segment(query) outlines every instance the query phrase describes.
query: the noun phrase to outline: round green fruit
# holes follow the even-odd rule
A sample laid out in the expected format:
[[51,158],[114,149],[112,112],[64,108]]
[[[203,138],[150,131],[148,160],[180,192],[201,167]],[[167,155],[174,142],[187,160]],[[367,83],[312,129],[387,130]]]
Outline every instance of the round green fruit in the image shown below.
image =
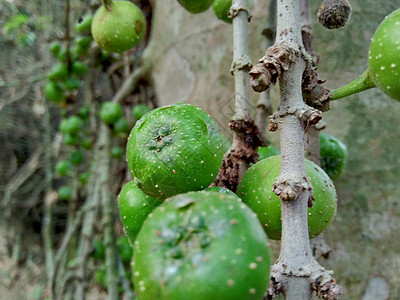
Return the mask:
[[55,169],[56,173],[60,176],[66,176],[72,174],[72,165],[69,161],[65,161],[65,160],[63,161],[59,161],[56,165]]
[[145,114],[152,109],[147,105],[145,104],[138,104],[134,106],[132,110],[133,118],[134,116],[135,120],[138,120]]
[[74,61],[72,64],[72,73],[78,76],[82,76],[87,73],[88,69],[87,65],[80,61]]
[[81,130],[83,125],[83,121],[77,116],[70,116],[69,118],[65,119],[67,121],[61,123],[61,131],[65,134],[76,135]]
[[118,196],[118,206],[120,215],[124,228],[125,233],[132,244],[135,240],[138,233],[143,223],[147,217],[154,209],[156,207],[162,203],[162,201],[151,197],[145,194],[139,189],[134,181],[131,181],[124,185]]
[[69,146],[77,145],[79,141],[79,139],[77,135],[73,135],[68,133],[64,135],[63,138],[64,143]]
[[78,180],[81,185],[86,185],[90,177],[90,173],[88,172],[84,172],[82,173],[78,176]]
[[62,44],[59,42],[57,41],[55,41],[51,43],[49,49],[50,53],[55,57],[58,57],[60,53],[62,48]]
[[321,167],[329,176],[333,180],[338,178],[342,173],[346,165],[347,157],[347,149],[344,143],[338,139],[328,134],[320,133],[319,137],[320,143],[320,161]]
[[399,53],[400,49],[400,32],[399,28],[400,18],[400,9],[398,9],[385,18],[379,26],[373,36],[369,50],[368,67],[368,72],[375,85],[390,97],[400,102],[400,82],[399,78],[400,74],[400,57]]
[[83,16],[82,20],[75,25],[75,29],[79,34],[86,35],[90,35],[91,33],[91,26],[93,18],[93,16],[91,15],[86,15],[84,16]]
[[108,101],[109,102],[104,102],[101,106],[100,113],[100,117],[103,122],[109,125],[114,124],[117,120],[121,118],[122,114],[122,107],[117,103],[112,102]]
[[110,153],[111,157],[121,159],[124,153],[124,152],[122,148],[118,146],[114,146],[110,149]]
[[92,142],[91,138],[87,137],[85,138],[83,138],[80,142],[81,147],[86,150],[88,150],[92,148]]
[[68,69],[66,65],[62,64],[58,64],[53,67],[48,75],[48,79],[52,81],[62,81],[67,79],[69,75]]
[[138,7],[129,1],[113,1],[108,11],[103,5],[95,13],[92,23],[91,28],[93,39],[97,42],[100,47],[109,52],[123,52],[130,49],[138,44],[142,39],[146,30],[146,21],[144,15]]
[[182,103],[172,105],[158,108],[149,112],[136,123],[129,136],[127,146],[127,160],[130,171],[140,187],[146,194],[159,199],[164,199],[177,194],[203,189],[209,186],[217,175],[224,155],[221,139],[221,135],[214,120],[203,110],[195,106]]
[[[232,0],[215,0],[212,6],[214,12],[217,17],[221,20],[231,24],[232,22],[232,18],[229,17],[229,12],[230,8],[232,5]],[[251,6],[251,1],[249,0],[247,2],[249,9]]]
[[63,186],[58,189],[58,195],[61,200],[70,200],[72,198],[73,192],[71,187],[69,186]]
[[78,90],[80,86],[81,83],[80,80],[74,77],[68,77],[65,81],[65,86],[68,91],[74,90]]
[[65,101],[66,97],[65,88],[64,90],[63,86],[56,82],[50,81],[49,80],[46,84],[44,93],[46,98],[51,101],[56,103],[60,103]]
[[120,118],[114,123],[113,128],[113,130],[117,133],[125,133],[125,134],[130,131],[129,123],[125,120],[126,119]]
[[211,6],[214,1],[215,0],[178,0],[179,4],[185,8],[188,12],[195,14],[200,13],[205,11]]
[[73,164],[77,164],[75,165],[81,164],[84,160],[84,156],[82,152],[78,150],[74,150],[76,151],[71,152],[69,156],[69,161]]
[[140,300],[152,300],[156,299],[171,300],[181,299],[202,300],[241,300],[262,299],[266,292],[269,280],[270,254],[267,238],[254,213],[236,196],[221,193],[201,191],[178,195],[169,199],[150,214],[141,229],[134,244],[133,270],[134,282]]
[[[238,188],[237,195],[257,214],[258,218],[264,229],[270,239],[279,240],[281,237],[282,226],[281,221],[281,202],[279,197],[272,191],[272,187],[279,175],[280,167],[280,156],[273,156],[260,161],[251,167],[244,175]],[[306,167],[307,175],[310,177],[314,192],[314,198],[313,207],[308,209],[308,226],[310,238],[317,236],[320,233],[331,223],[336,211],[336,192],[333,183],[326,173],[318,166],[306,159]]]
[[74,41],[77,46],[83,50],[88,49],[91,43],[92,39],[90,36],[77,36]]
[[270,145],[267,147],[261,147],[257,148],[257,151],[256,151],[259,155],[259,161],[267,158],[272,156],[279,155],[280,153],[279,149],[278,149],[275,147]]
[[90,112],[90,108],[86,106],[85,106],[81,108],[80,107],[79,113],[79,117],[83,120],[85,121],[89,120]]

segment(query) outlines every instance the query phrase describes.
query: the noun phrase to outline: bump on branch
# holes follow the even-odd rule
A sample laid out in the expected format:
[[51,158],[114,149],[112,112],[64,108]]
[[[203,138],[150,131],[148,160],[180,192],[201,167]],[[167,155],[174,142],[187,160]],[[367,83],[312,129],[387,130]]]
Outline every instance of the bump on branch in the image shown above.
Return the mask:
[[325,83],[325,80],[321,80],[316,72],[316,68],[308,66],[303,73],[302,80],[302,84],[303,98],[306,103],[310,106],[323,112],[327,112],[330,108],[330,104],[329,100],[331,97],[331,91],[322,86],[323,83]]
[[259,63],[252,68],[249,73],[250,75],[250,83],[254,91],[258,92],[262,92],[268,89],[271,84],[275,85],[279,76],[283,71],[288,70],[290,63],[294,61],[296,54],[291,47],[286,46],[283,44],[277,44],[270,47],[266,50],[266,54],[259,60]]
[[[296,178],[293,176],[289,177],[288,174],[285,174],[284,178],[278,177],[276,181],[273,186],[273,190],[275,194],[279,196],[281,200],[286,201],[292,201],[296,199],[300,193],[306,190],[312,191],[313,189],[309,178],[306,177]],[[309,203],[314,200],[311,192],[310,194],[310,198],[308,201]]]
[[337,29],[343,27],[347,23],[350,18],[352,10],[350,2],[347,0],[324,0],[321,4],[317,14],[319,22],[326,28],[331,29]]

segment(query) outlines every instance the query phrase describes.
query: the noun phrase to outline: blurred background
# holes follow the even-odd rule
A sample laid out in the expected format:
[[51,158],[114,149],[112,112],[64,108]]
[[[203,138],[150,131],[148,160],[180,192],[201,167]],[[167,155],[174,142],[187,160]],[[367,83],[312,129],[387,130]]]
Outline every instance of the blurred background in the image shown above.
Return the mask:
[[[147,34],[141,44],[121,55],[100,50],[87,32],[77,30],[76,25],[99,7],[100,1],[79,0],[60,1],[40,0],[34,1],[0,0],[0,251],[0,299],[77,299],[76,290],[85,291],[85,299],[107,299],[105,246],[114,248],[117,261],[116,273],[121,299],[134,298],[129,262],[132,252],[124,236],[118,212],[116,197],[122,185],[130,179],[125,162],[125,147],[127,134],[136,120],[131,111],[141,103],[151,108],[177,102],[187,102],[201,107],[213,117],[228,140],[231,135],[227,125],[233,110],[234,81],[230,71],[232,60],[232,26],[217,19],[211,9],[201,14],[189,14],[174,0],[150,0],[132,1],[141,8],[147,19]],[[346,170],[335,182],[338,194],[338,208],[336,218],[322,236],[332,250],[328,259],[320,258],[320,264],[335,271],[335,278],[344,289],[343,299],[400,299],[400,130],[399,126],[400,104],[376,89],[330,103],[332,108],[322,116],[327,126],[324,132],[343,140],[349,150]],[[316,16],[320,1],[311,0],[311,13],[313,24],[313,47],[318,60],[318,73],[327,88],[336,88],[354,79],[366,69],[369,43],[376,28],[386,15],[400,7],[400,0],[351,0],[353,12],[349,22],[343,29],[329,30],[319,24]],[[267,25],[270,1],[252,0],[252,20],[249,24],[249,49],[253,65],[265,54],[265,41],[262,33]],[[45,91],[49,75],[59,63],[73,64],[77,60],[86,66],[69,79],[62,103],[46,100]],[[131,80],[128,96],[120,101],[123,111],[121,125],[104,126],[99,117],[101,104],[112,99],[127,80]],[[64,131],[60,125],[73,116],[79,116],[78,133]],[[277,108],[279,101],[278,87],[272,87],[270,96],[273,110]],[[266,131],[266,138],[279,149],[279,134]],[[259,95],[252,92],[251,101],[255,116]],[[276,257],[280,243],[270,241]],[[57,52],[55,42],[62,46]],[[132,76],[139,69],[140,76]]]

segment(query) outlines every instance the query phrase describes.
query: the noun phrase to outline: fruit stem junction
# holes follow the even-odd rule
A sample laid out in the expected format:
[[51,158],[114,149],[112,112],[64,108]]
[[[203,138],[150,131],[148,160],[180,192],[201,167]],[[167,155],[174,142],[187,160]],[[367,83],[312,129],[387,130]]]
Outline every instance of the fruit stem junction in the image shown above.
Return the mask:
[[112,6],[113,2],[112,0],[101,0],[101,1],[103,5],[106,9],[107,11],[111,11],[112,10]]
[[351,82],[339,88],[332,90],[331,89],[331,94],[330,101],[334,101],[363,91],[376,87],[376,86],[371,79],[368,70],[366,70],[363,74]]

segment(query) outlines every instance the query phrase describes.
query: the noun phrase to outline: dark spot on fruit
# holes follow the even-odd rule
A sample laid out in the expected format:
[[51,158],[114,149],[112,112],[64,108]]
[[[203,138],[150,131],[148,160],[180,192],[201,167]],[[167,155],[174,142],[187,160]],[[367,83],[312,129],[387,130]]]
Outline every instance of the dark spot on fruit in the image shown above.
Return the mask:
[[135,24],[135,30],[136,34],[140,35],[143,29],[143,23],[139,20],[137,20]]

